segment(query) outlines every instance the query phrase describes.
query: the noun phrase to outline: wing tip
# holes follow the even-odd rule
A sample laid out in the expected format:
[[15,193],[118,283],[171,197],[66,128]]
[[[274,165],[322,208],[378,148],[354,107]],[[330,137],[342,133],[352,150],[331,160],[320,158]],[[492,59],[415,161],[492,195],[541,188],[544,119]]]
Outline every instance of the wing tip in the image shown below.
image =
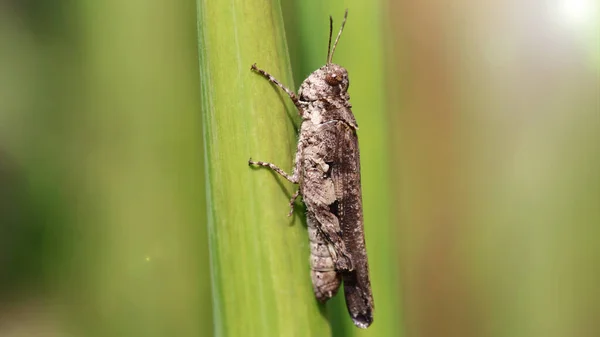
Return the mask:
[[367,328],[372,324],[373,320],[372,312],[368,310],[368,312],[355,315],[351,316],[353,321],[355,325],[356,326],[360,328],[365,329]]

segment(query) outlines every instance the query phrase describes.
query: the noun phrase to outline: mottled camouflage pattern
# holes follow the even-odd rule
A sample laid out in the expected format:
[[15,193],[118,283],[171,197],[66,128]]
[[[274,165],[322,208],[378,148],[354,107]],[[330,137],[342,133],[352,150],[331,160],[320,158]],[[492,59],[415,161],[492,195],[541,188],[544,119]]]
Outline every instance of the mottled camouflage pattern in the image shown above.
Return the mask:
[[[374,307],[370,284],[364,235],[360,175],[360,159],[356,131],[358,127],[352,111],[348,93],[349,81],[346,69],[330,62],[333,52],[328,55],[328,63],[311,74],[301,85],[297,96],[269,74],[253,65],[252,69],[280,87],[288,94],[298,109],[302,122],[292,176],[288,174],[273,164],[249,160],[250,164],[269,167],[290,181],[299,185],[299,191],[307,208],[307,219],[311,252],[311,273],[314,291],[317,299],[323,302],[335,295],[343,278],[347,308],[356,326],[366,328],[372,323]],[[290,203],[292,208],[296,193]]]

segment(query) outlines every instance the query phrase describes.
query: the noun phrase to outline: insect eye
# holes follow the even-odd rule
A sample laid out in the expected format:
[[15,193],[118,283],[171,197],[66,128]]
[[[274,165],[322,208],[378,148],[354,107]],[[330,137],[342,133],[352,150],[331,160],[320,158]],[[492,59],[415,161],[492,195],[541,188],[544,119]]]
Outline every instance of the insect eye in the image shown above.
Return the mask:
[[334,72],[330,72],[332,73],[327,73],[325,80],[330,86],[334,86],[338,85],[342,82],[343,78],[342,78],[341,74]]

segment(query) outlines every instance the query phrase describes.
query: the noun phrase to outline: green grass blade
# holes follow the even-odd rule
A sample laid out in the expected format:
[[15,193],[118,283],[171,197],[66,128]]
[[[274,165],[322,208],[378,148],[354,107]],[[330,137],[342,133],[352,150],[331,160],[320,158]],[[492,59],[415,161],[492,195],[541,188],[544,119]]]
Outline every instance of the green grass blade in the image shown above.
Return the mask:
[[307,231],[300,211],[292,218],[286,217],[289,198],[297,187],[266,169],[253,169],[248,166],[248,157],[275,163],[291,173],[291,165],[296,143],[294,123],[297,119],[297,112],[285,94],[251,71],[250,67],[254,62],[293,89],[280,5],[277,1],[234,1],[227,3],[209,0],[198,0],[199,46],[202,108],[206,154],[209,232],[216,334],[220,336],[325,336],[330,334],[328,323],[314,297],[310,280],[308,259],[309,255]]

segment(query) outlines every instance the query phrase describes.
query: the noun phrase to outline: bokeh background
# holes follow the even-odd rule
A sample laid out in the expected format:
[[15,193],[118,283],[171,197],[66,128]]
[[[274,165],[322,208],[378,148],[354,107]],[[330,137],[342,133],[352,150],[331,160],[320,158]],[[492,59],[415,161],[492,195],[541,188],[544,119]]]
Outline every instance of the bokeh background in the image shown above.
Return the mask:
[[[215,58],[215,50],[202,39],[212,33],[225,45],[260,44],[253,39],[235,41],[237,27],[272,23],[286,47],[264,53],[283,62],[275,68],[292,70],[281,78],[295,89],[307,75],[325,62],[329,13],[336,31],[345,7],[350,17],[333,60],[349,69],[350,93],[360,129],[366,228],[376,306],[375,323],[366,331],[357,331],[346,318],[341,295],[321,310],[329,323],[315,321],[314,336],[600,336],[600,119],[600,4],[591,0],[517,1],[331,1],[197,1],[34,1],[0,0],[0,336],[236,336],[233,325],[273,328],[251,316],[230,317],[236,308],[251,308],[255,303],[232,302],[229,292],[249,302],[255,294],[244,294],[245,289],[227,286],[266,276],[260,268],[252,275],[221,266],[228,263],[220,248],[244,256],[243,246],[222,247],[218,229],[230,215],[219,213],[218,181],[206,181],[205,170],[213,158],[226,157],[229,144],[215,144],[210,136],[215,124],[203,125],[214,101],[206,81],[225,74],[232,89],[241,83],[263,83],[249,72],[249,66],[265,55],[238,55],[244,73],[211,63],[211,69],[199,68],[198,51]],[[288,187],[275,186],[273,212],[285,219]],[[306,239],[302,222],[276,230],[302,243]],[[230,171],[268,183],[274,176],[248,169],[243,165]],[[243,156],[270,154],[255,139]],[[310,304],[310,280],[302,280],[297,295]],[[273,319],[293,319],[294,310],[272,309]],[[264,201],[230,193],[249,209]],[[289,123],[285,149],[293,152],[293,123]],[[287,290],[274,289],[278,306],[286,302]],[[266,85],[260,89],[281,103],[276,90]],[[310,314],[296,312],[298,322],[313,322]],[[267,7],[271,13],[257,18],[252,9]],[[308,254],[307,243],[293,254]],[[274,132],[271,144],[286,135]],[[247,125],[258,116],[253,107]],[[304,255],[293,261],[303,268]],[[278,110],[259,112],[272,117]]]

